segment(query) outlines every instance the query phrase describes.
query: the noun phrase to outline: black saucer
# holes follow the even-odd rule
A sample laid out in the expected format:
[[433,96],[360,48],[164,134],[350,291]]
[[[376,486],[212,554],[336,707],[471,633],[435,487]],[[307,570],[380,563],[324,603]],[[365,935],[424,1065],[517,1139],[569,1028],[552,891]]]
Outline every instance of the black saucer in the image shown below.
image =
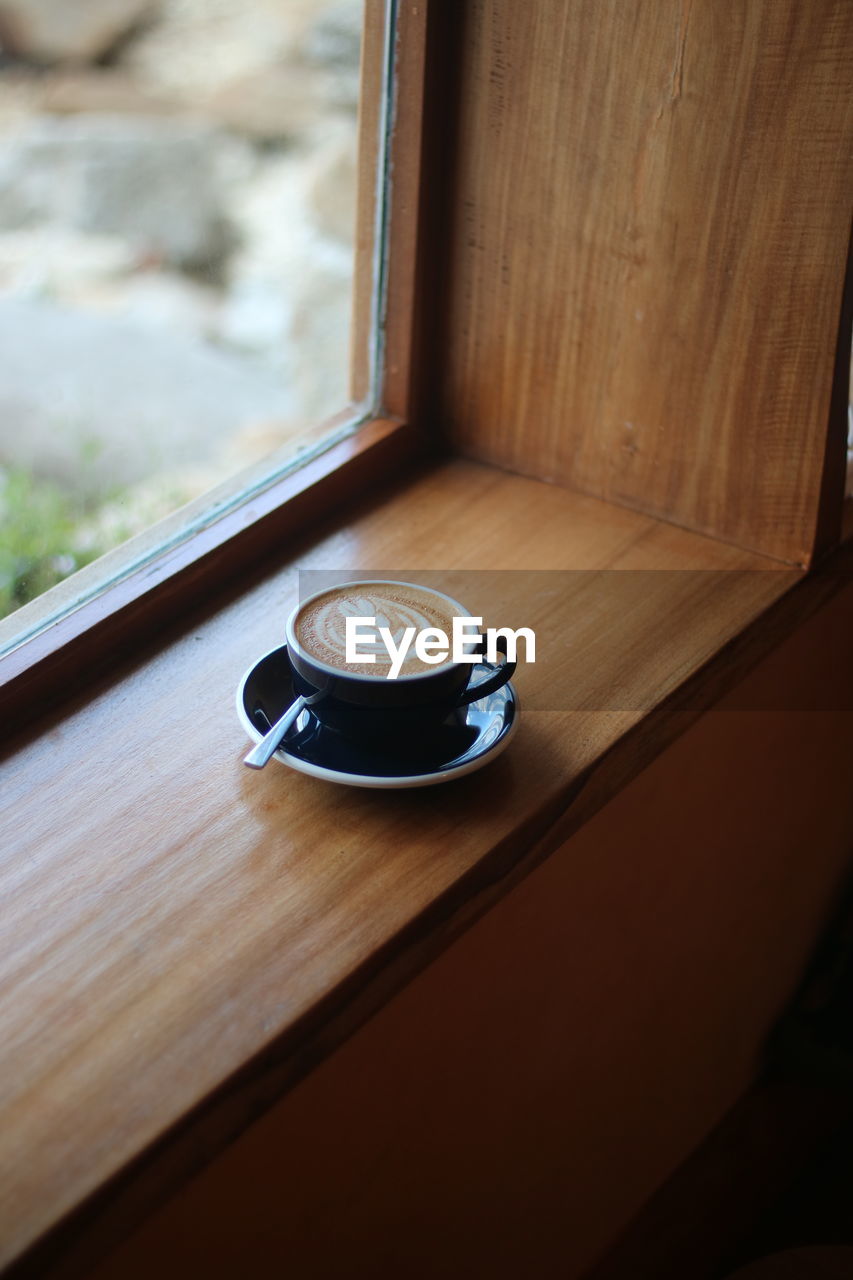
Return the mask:
[[[308,708],[302,712],[274,757],[297,771],[349,785],[377,788],[419,787],[438,784],[481,768],[506,747],[518,723],[518,699],[510,682],[489,696],[451,712],[447,719],[424,739],[392,744],[357,742],[321,724]],[[259,741],[295,698],[286,645],[262,657],[243,677],[237,691],[237,712],[251,739]]]

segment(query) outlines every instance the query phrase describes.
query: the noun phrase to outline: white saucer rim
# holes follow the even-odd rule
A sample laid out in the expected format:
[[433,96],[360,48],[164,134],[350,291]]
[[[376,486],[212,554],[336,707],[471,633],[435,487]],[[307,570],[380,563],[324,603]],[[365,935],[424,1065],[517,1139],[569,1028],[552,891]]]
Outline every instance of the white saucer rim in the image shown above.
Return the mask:
[[[503,688],[507,689],[512,699],[514,710],[512,722],[495,744],[472,760],[457,766],[428,773],[388,777],[350,773],[307,762],[280,747],[271,758],[298,772],[324,780],[366,789],[410,789],[435,785],[461,777],[478,770],[496,758],[508,746],[518,727],[520,716],[520,705],[517,692],[510,680]],[[252,723],[245,710],[243,695],[246,683],[258,666],[287,645],[278,645],[257,659],[244,674],[238,685],[235,702],[239,720],[250,737],[257,743],[263,736]]]

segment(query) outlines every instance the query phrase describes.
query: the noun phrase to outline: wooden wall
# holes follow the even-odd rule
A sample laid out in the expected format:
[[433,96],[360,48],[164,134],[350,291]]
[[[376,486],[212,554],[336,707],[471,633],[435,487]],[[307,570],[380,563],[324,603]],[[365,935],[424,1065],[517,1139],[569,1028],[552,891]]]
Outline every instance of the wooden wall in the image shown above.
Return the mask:
[[472,0],[456,10],[458,127],[443,160],[451,178],[443,240],[448,253],[434,409],[455,446],[471,456],[610,499],[785,560],[807,564],[815,543],[823,475],[830,522],[837,536],[844,455],[844,413],[838,414],[827,446],[830,392],[853,192],[853,7],[845,0],[656,0],[652,5],[633,0]]

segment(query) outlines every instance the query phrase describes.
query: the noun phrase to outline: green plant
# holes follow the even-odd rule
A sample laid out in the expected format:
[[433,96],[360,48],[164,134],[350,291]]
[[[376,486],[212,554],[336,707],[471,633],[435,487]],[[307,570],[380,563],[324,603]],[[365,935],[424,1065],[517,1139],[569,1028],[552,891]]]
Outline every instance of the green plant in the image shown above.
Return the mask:
[[57,485],[33,475],[22,468],[0,469],[0,617],[6,616],[100,555],[105,548],[78,545],[77,531],[80,522],[88,513],[83,502]]

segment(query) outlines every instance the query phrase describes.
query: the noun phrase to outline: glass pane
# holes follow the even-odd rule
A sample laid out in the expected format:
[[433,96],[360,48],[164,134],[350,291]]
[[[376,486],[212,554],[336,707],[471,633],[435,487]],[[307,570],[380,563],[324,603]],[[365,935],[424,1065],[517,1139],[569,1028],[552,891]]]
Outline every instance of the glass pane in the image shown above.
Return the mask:
[[[79,0],[4,0],[0,28],[0,540],[0,616],[11,613],[71,573],[213,489],[254,464],[252,482],[318,446],[323,422],[347,404],[356,180],[356,136],[363,0]],[[77,579],[61,588],[56,599],[72,599]],[[114,556],[103,563],[108,574],[123,562]],[[80,578],[91,595],[94,579],[89,570]]]

